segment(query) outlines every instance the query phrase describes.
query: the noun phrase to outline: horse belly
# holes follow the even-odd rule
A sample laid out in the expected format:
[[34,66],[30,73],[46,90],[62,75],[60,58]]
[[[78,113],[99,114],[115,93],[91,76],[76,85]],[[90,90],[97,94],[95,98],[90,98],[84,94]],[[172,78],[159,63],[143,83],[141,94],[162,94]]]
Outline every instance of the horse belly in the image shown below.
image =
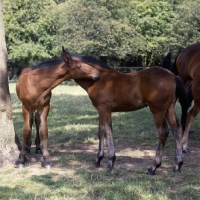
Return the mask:
[[114,112],[127,111],[133,111],[149,106],[141,99],[132,99],[132,101],[128,100],[124,98],[124,101],[121,101],[117,102],[114,98],[113,103],[112,111]]

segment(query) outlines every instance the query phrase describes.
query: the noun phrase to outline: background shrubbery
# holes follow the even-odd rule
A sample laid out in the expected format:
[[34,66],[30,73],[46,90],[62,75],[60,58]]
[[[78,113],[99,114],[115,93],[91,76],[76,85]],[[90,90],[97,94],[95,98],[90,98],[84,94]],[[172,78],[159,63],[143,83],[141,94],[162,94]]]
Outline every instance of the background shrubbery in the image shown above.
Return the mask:
[[199,27],[200,19],[199,9],[200,1],[174,0],[163,1],[157,0],[103,0],[37,0],[33,1],[25,0],[4,0],[4,20],[6,32],[6,39],[9,57],[8,65],[11,75],[15,73],[19,74],[22,68],[32,65],[42,60],[59,57],[61,49],[61,45],[63,45],[73,52],[88,55],[92,55],[100,58],[104,61],[115,67],[124,66],[140,66],[147,67],[159,64],[162,57],[171,49],[174,56],[184,47],[192,43],[199,41],[200,35],[200,31]]

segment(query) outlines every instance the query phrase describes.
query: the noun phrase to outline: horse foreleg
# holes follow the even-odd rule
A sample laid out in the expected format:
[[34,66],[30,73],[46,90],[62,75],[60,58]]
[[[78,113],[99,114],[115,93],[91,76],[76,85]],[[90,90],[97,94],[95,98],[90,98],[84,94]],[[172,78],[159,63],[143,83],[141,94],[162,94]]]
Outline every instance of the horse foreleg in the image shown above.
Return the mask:
[[95,164],[96,167],[100,167],[100,163],[104,156],[104,145],[105,133],[101,127],[99,125],[98,135],[99,143],[99,147],[96,160],[94,164]]
[[38,112],[36,112],[35,117],[36,131],[36,136],[35,140],[36,150],[35,149],[37,155],[38,154],[42,154],[42,150],[40,145],[41,143],[39,131],[40,126],[41,122],[40,120],[40,116]]
[[106,136],[108,148],[108,156],[109,160],[108,162],[107,169],[108,171],[112,171],[116,157],[115,154],[113,141],[112,132],[112,131],[111,112],[108,112],[106,108],[101,107],[99,110],[99,130],[98,134],[99,138],[99,149],[98,151],[96,160],[95,164],[98,168],[100,165],[100,161],[103,159],[104,155],[104,140]]
[[22,111],[24,119],[24,125],[22,129],[22,140],[23,138],[22,144],[22,148],[20,152],[18,163],[18,167],[25,167],[25,163],[26,157],[25,159],[26,153],[26,152],[30,152],[31,142],[31,138],[32,122],[32,113],[28,113],[30,112],[23,107],[25,106],[22,106]]
[[180,172],[181,167],[183,163],[182,152],[182,129],[181,125],[176,116],[175,111],[175,104],[168,109],[166,117],[167,117],[168,122],[170,126],[176,142],[175,149],[176,153],[175,160],[175,165],[174,170],[175,172],[178,171]]
[[112,122],[110,122],[106,127],[106,135],[108,150],[108,157],[109,159],[107,167],[107,171],[112,171],[116,157],[115,152],[113,139],[112,126]]
[[162,156],[167,139],[169,134],[169,130],[164,115],[158,115],[154,114],[154,118],[157,130],[158,144],[158,148],[157,146],[155,158],[153,162],[153,164],[148,170],[147,174],[154,175],[157,168],[161,166]]
[[[29,153],[30,153],[30,151],[32,143],[31,138],[31,133],[28,139],[27,137],[26,144],[26,152]],[[29,125],[31,130],[29,131],[32,131],[33,119],[33,113],[29,113]]]
[[49,154],[47,146],[48,136],[48,134],[47,119],[50,108],[49,104],[48,106],[46,106],[43,110],[39,111],[38,112],[40,116],[40,120],[41,124],[39,131],[41,137],[43,142],[43,151],[44,167],[47,168],[51,168],[49,157]]

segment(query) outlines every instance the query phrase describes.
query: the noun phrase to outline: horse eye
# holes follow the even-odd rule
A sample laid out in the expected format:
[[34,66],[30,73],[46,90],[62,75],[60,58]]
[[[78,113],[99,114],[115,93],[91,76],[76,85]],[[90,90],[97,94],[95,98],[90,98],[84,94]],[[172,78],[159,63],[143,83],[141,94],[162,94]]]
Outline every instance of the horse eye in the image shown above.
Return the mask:
[[81,65],[77,67],[80,69],[81,67]]

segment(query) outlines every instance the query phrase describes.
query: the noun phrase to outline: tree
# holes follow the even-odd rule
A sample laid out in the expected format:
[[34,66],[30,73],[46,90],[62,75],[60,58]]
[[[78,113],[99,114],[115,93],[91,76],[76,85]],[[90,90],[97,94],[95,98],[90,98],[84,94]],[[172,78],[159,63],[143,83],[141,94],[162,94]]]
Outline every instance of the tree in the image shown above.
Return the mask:
[[55,47],[54,38],[56,34],[57,26],[57,16],[53,15],[52,14],[57,5],[53,0],[38,0],[32,1],[26,0],[20,1],[22,0],[4,0],[4,9],[5,13],[4,15],[5,25],[6,39],[9,55],[8,54],[9,64],[8,62],[9,67],[18,68],[19,73],[24,67],[28,67],[42,60],[51,58],[56,56],[56,52],[54,51]]
[[[62,31],[60,32],[63,37],[61,37],[61,41],[64,41],[66,47],[70,48],[71,51],[83,54],[87,54],[99,57],[104,57],[105,61],[109,62],[114,61],[118,61],[113,64],[120,65],[120,61],[125,59],[127,55],[131,55],[132,58],[138,55],[138,52],[144,50],[145,39],[139,34],[135,31],[134,27],[130,25],[127,16],[126,8],[128,7],[129,0],[123,1],[119,1],[115,0],[111,1],[74,0],[70,1],[68,1],[65,7],[63,6],[62,16],[60,18],[60,28]],[[63,13],[67,13],[64,16]]]
[[133,0],[130,9],[130,16],[129,14],[130,23],[135,27],[136,31],[142,34],[146,41],[146,47],[142,54],[144,58],[143,66],[148,66],[157,65],[159,61],[163,54],[169,51],[171,43],[171,34],[173,31],[171,24],[173,23],[174,15],[173,6],[169,3],[165,1],[155,0],[150,1],[148,0],[143,1],[139,0]]
[[7,161],[11,162],[15,161],[18,157],[19,152],[16,144],[15,143],[15,134],[13,122],[12,117],[12,106],[11,102],[9,89],[8,84],[7,61],[7,51],[5,39],[4,25],[3,20],[2,4],[2,0],[0,0],[0,123],[1,121],[0,130],[0,166],[3,166]]
[[178,52],[177,53],[185,47],[191,44],[199,41],[200,35],[200,17],[199,8],[200,0],[193,1],[189,1],[185,0],[180,2],[182,3],[177,5],[176,10],[176,14],[177,12],[173,25],[173,30],[172,34],[174,38],[173,44],[174,48],[178,50]]

